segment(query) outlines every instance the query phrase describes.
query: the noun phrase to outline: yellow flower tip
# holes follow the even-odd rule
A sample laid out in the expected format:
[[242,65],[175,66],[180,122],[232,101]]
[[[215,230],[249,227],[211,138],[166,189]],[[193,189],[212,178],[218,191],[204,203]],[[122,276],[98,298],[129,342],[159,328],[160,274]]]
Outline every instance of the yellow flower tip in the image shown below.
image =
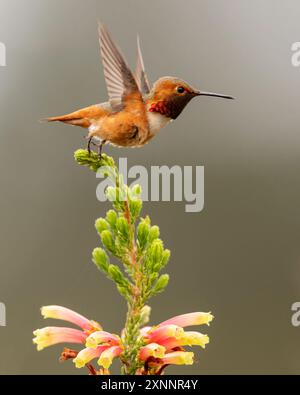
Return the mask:
[[44,306],[40,308],[41,312],[41,316],[42,315],[44,319],[50,318],[54,318],[56,317],[52,315],[54,314],[50,314],[49,307],[50,306]]
[[51,342],[49,340],[50,337],[48,332],[44,329],[43,330],[39,329],[36,330],[32,332],[35,337],[33,338],[33,342],[37,347],[37,351],[41,351],[48,346],[52,345],[51,344]]
[[84,359],[82,358],[78,358],[78,355],[77,357],[73,359],[73,363],[75,364],[75,367],[79,369],[79,368],[83,368],[86,364]]
[[178,357],[175,357],[173,362],[174,364],[183,365],[192,365],[194,362],[194,353],[192,352],[179,352]]
[[179,351],[175,351],[168,354],[166,354],[162,361],[165,364],[184,365],[192,365],[194,361],[194,353],[192,352]]
[[46,347],[44,346],[43,345],[39,343],[37,336],[36,338],[33,338],[33,345],[34,343],[37,347],[37,351],[41,351]]
[[98,365],[104,367],[102,368],[107,369],[111,366],[113,359],[113,357],[106,355],[101,355],[99,359],[98,360]]
[[198,332],[186,332],[185,334],[185,338],[183,339],[185,344],[186,345],[190,346],[197,345],[205,349],[206,344],[210,343],[209,342],[209,338],[208,335],[205,335]]
[[160,345],[157,345],[157,347],[153,348],[153,357],[156,358],[163,358],[165,354],[166,349],[164,349],[166,348]]
[[184,364],[187,365],[193,365],[194,361],[194,353],[192,352],[186,352],[185,355],[184,360]]
[[95,348],[93,349],[97,348],[98,345],[96,340],[90,335],[86,340],[86,344],[85,344],[87,348]]
[[104,369],[108,369],[111,365],[114,358],[119,356],[122,353],[123,349],[123,348],[119,346],[113,346],[108,348],[102,352],[99,359],[98,360],[98,365],[102,366]]
[[200,340],[199,338],[199,346],[201,346],[204,350],[205,348],[208,343],[209,345],[209,337],[208,335],[204,335]]
[[209,326],[210,326],[210,322],[215,318],[210,312],[208,313],[207,314],[207,320],[206,324]]

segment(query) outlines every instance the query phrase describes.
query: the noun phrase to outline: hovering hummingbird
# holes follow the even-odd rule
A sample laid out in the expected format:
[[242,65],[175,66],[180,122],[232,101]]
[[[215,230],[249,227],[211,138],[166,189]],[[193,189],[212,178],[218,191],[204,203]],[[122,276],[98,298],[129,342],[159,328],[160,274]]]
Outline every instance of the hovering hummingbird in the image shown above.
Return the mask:
[[190,100],[197,96],[208,96],[235,99],[231,96],[199,90],[194,88],[184,81],[175,77],[163,77],[157,80],[151,88],[145,69],[139,41],[137,41],[137,59],[136,70],[133,74],[124,58],[105,27],[100,24],[99,29],[99,39],[105,79],[108,93],[109,101],[84,108],[66,115],[48,118],[45,120],[50,122],[58,121],[88,129],[88,141],[87,148],[90,153],[92,144],[97,146],[100,157],[104,145],[108,143],[121,147],[141,147],[147,143],[167,124],[178,117]]

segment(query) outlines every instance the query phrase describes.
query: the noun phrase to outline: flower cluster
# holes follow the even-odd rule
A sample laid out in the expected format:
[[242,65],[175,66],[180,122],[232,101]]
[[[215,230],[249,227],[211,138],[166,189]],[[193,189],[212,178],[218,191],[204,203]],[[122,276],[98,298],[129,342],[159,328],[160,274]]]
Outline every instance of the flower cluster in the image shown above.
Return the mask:
[[[76,329],[65,327],[47,327],[34,331],[35,338],[33,340],[39,350],[60,343],[80,344],[86,347],[78,351],[66,347],[61,355],[61,360],[72,359],[77,368],[87,367],[91,374],[109,374],[108,370],[115,358],[119,358],[123,363],[124,343],[124,335],[120,336],[104,331],[100,325],[69,309],[59,306],[46,306],[41,309],[42,317],[63,320],[72,323],[81,329]],[[184,331],[185,327],[210,323],[213,317],[210,313],[195,312],[174,317],[153,327],[149,326],[140,329],[140,340],[141,346],[138,351],[139,367],[135,374],[146,375],[160,375],[168,365],[189,365],[193,364],[194,353],[184,349],[184,347],[197,345],[204,348],[209,341],[208,335],[193,331]],[[92,365],[92,361],[97,358],[100,369],[98,370]]]

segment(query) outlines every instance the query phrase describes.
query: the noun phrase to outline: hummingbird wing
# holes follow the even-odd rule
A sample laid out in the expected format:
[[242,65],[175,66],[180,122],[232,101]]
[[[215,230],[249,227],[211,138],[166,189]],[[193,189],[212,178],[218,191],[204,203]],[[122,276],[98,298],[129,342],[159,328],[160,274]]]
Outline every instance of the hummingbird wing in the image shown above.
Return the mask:
[[140,90],[143,94],[147,94],[150,93],[151,87],[145,70],[143,58],[141,50],[139,36],[137,38],[137,59],[135,75],[138,86]]
[[103,25],[99,25],[99,39],[105,78],[110,102],[112,107],[113,111],[119,111],[124,106],[124,102],[130,94],[139,94],[141,102],[143,100],[135,78],[121,53],[113,41],[107,30]]

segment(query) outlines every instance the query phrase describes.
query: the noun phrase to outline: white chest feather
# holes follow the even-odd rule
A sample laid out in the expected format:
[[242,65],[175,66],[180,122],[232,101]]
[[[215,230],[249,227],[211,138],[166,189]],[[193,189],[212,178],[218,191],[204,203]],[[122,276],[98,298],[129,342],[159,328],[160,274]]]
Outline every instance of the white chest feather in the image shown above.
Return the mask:
[[149,125],[150,133],[154,135],[160,131],[164,126],[171,121],[171,119],[157,112],[149,112],[148,110],[147,115]]

